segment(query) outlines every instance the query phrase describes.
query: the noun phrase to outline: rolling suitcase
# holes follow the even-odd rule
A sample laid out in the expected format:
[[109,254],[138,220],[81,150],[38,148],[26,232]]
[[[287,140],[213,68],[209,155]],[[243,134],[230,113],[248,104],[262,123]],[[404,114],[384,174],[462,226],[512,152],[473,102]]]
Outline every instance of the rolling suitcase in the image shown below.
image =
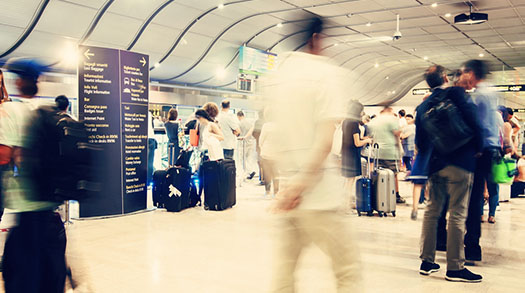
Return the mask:
[[202,184],[204,191],[204,208],[208,210],[215,210],[220,211],[232,207],[236,202],[236,189],[235,178],[236,174],[235,163],[233,160],[222,160],[220,161],[209,161],[203,162],[200,168]]
[[166,170],[158,170],[154,172],[153,177],[153,186],[152,193],[153,205],[159,208],[165,207],[164,206],[164,197],[167,193],[168,189],[167,182],[167,176],[168,174]]
[[380,217],[385,216],[390,212],[395,218],[396,214],[396,202],[395,179],[395,175],[393,171],[388,169],[379,168],[378,165],[379,149],[379,145],[376,143],[374,146],[376,154],[374,161],[374,170],[371,177],[372,183],[372,205],[373,209],[377,211]]
[[[372,201],[372,182],[370,178],[369,161],[370,157],[369,155],[367,159],[362,158],[362,178],[358,179],[356,183],[356,208],[359,216],[361,216],[361,213],[365,213],[369,216],[373,216]],[[370,152],[371,154],[371,148],[369,148]]]
[[164,198],[164,206],[168,212],[178,212],[184,209],[188,208],[190,199],[190,191],[191,173],[189,169],[178,167],[171,167],[167,172],[167,193]]

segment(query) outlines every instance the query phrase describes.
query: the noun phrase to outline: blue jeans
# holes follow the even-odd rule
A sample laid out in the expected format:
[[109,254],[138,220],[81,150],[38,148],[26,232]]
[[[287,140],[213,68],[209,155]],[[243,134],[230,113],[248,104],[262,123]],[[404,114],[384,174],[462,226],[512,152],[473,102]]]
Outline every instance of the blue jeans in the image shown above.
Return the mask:
[[[491,182],[487,181],[487,188],[489,193],[489,197],[488,201],[489,205],[489,217],[491,216],[495,216],[495,212],[497,207],[499,204],[499,185],[496,183]],[[483,208],[483,204],[482,207],[481,214],[483,215],[484,213]]]

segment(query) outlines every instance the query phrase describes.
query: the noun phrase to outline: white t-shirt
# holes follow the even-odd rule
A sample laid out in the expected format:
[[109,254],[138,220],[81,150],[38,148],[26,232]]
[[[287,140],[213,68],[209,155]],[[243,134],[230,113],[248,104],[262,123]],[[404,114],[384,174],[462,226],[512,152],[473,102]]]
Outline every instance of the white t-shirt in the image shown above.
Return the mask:
[[211,161],[215,161],[224,159],[224,154],[223,150],[219,141],[215,136],[211,135],[210,128],[209,124],[203,129],[202,133],[203,137],[202,146],[204,149],[208,150],[208,156],[210,160]]
[[399,117],[399,127],[402,128],[408,125],[408,124],[405,117],[401,117],[400,119]]
[[232,132],[239,129],[239,122],[235,115],[231,113],[226,113],[221,111],[217,118],[218,123],[224,135],[224,139],[221,143],[222,147],[229,150],[234,149],[237,143],[237,137]]
[[[345,71],[338,67],[329,63],[327,58],[299,52],[293,52],[280,56],[281,63],[276,71],[264,77],[261,82],[263,94],[269,108],[267,120],[276,122],[275,130],[279,141],[276,150],[277,166],[282,177],[293,180],[293,176],[301,170],[306,159],[318,151],[312,148],[316,141],[316,127],[321,121],[333,122],[342,120],[346,115],[345,98],[350,98],[344,87],[344,79]],[[304,193],[299,209],[320,210],[334,210],[340,207],[342,202],[344,181],[340,173],[340,165],[329,155],[323,166],[315,185]]]
[[0,105],[0,144],[11,146],[22,147],[26,128],[31,119],[33,114],[33,110],[37,108],[38,104],[34,99],[26,99],[20,98],[19,101],[5,102]]

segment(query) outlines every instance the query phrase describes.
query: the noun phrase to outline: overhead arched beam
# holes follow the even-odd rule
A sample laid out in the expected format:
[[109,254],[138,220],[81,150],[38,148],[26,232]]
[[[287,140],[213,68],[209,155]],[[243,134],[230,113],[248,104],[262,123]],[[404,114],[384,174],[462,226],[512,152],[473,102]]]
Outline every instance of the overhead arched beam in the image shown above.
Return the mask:
[[98,11],[87,30],[79,41],[79,44],[84,44],[91,35],[95,29],[101,19],[105,13],[113,3],[115,1],[113,0],[107,0],[104,4]]
[[132,40],[128,45],[126,50],[131,50],[135,45],[147,27],[156,16],[165,8],[170,4],[176,0],[168,0],[162,4],[156,9],[153,12],[144,22],[137,32]]
[[31,33],[34,29],[41,17],[43,13],[50,1],[51,0],[42,0],[39,5],[33,16],[33,17],[26,28],[22,34],[12,46],[7,49],[7,50],[0,54],[0,58],[7,56],[17,49],[27,38]]
[[[196,18],[192,20],[192,22],[187,25],[184,29],[179,35],[168,51],[164,54],[158,62],[159,64],[163,62],[168,58],[178,45],[182,39],[193,26],[194,25],[201,19],[210,13],[218,9],[218,6],[214,6],[201,14]],[[233,5],[234,4],[252,1],[255,1],[253,0],[238,0],[236,1],[229,2],[222,4],[225,6]],[[149,70],[153,70],[156,67],[152,66]]]
[[[187,69],[175,76],[166,79],[162,79],[162,81],[168,81],[179,78],[186,74],[198,65],[207,55],[218,40],[227,32],[238,24],[247,20],[254,17],[275,13],[279,13],[298,10],[301,10],[313,7],[320,7],[330,5],[334,5],[342,3],[354,2],[359,0],[342,0],[340,1],[320,4],[316,5],[312,5],[300,7],[296,7],[271,11],[257,13],[249,15],[238,20],[233,23],[226,28],[217,35],[212,41],[201,55],[196,62],[195,62]],[[171,47],[167,54],[164,55],[159,62],[160,63],[164,61],[172,53],[176,46],[175,44],[172,51]],[[185,34],[187,31],[186,29],[183,33]],[[215,7],[213,10],[217,9]],[[176,43],[178,44],[178,39]]]

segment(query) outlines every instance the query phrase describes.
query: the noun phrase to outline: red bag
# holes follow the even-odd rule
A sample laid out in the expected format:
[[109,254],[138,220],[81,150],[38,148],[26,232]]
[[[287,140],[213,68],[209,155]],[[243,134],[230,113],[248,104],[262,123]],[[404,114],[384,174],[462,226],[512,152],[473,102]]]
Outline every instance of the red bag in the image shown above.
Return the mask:
[[4,145],[0,145],[0,165],[5,165],[10,163],[13,155],[13,150],[11,147]]
[[198,128],[196,129],[190,129],[189,135],[190,137],[190,145],[193,146],[198,146],[199,142],[199,139]]

